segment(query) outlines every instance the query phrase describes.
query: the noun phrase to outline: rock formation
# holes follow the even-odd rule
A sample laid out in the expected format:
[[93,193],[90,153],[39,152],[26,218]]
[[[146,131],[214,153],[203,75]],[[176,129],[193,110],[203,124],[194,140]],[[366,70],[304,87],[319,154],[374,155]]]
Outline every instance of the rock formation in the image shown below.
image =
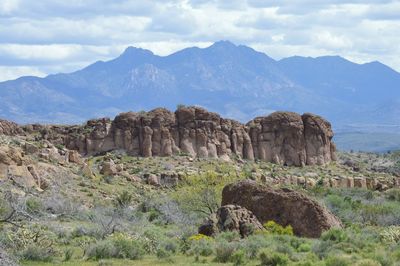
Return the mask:
[[240,206],[234,205],[226,205],[219,208],[216,214],[211,215],[199,228],[199,233],[210,236],[214,236],[220,232],[227,231],[235,231],[239,233],[243,238],[249,235],[253,232],[259,230],[263,230],[263,226],[258,220],[252,212]]
[[250,180],[246,180],[237,183],[228,185],[223,189],[222,196],[222,201],[221,205],[235,204],[250,210],[258,219],[262,223],[272,220],[283,226],[292,225],[295,235],[309,237],[319,237],[323,231],[330,229],[332,227],[341,227],[342,225],[339,219],[315,201],[302,194],[292,190],[286,189],[273,189],[269,187],[257,184],[256,182]]
[[78,151],[83,155],[89,155],[100,154],[108,151],[120,149],[133,156],[168,156],[182,154],[203,158],[220,158],[228,161],[232,154],[247,160],[259,159],[285,165],[294,165],[299,166],[316,164],[321,165],[335,159],[335,147],[331,140],[333,135],[330,124],[320,117],[310,114],[299,115],[291,112],[277,112],[265,117],[259,117],[244,125],[234,120],[221,118],[218,114],[207,111],[199,107],[181,107],[173,113],[163,108],[158,108],[151,111],[138,113],[130,112],[120,114],[112,121],[107,118],[89,120],[84,126],[50,126],[32,125],[23,127],[28,132],[39,132],[42,138],[48,140],[54,144],[64,145],[69,149]]
[[0,119],[0,136],[1,134],[6,135],[18,135],[23,134],[23,131],[16,123],[5,120]]

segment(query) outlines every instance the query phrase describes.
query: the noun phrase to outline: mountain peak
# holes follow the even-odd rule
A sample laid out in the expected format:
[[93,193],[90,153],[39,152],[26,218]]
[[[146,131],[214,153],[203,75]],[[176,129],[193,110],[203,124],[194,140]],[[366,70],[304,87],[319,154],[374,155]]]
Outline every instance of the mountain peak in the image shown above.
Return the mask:
[[218,41],[211,45],[209,48],[237,48],[237,46],[233,43],[228,40],[222,40]]
[[128,46],[120,56],[121,57],[131,57],[140,55],[143,56],[149,56],[154,55],[152,51],[145,49],[135,47],[131,46]]

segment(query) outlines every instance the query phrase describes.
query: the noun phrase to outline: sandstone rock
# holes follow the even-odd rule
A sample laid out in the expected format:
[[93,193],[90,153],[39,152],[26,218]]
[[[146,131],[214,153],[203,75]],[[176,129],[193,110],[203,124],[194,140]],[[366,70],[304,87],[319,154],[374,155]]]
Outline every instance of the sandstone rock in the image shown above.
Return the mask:
[[227,231],[235,231],[239,233],[242,237],[245,237],[257,230],[263,230],[263,226],[258,220],[252,212],[240,206],[234,205],[226,205],[219,208],[216,214],[213,215],[204,222],[199,228],[199,233],[210,236],[214,236],[220,232]]
[[94,178],[94,175],[92,170],[88,164],[84,163],[82,167],[82,171],[81,169],[83,175],[88,178]]
[[223,190],[222,195],[222,201],[221,205],[233,204],[241,206],[253,212],[260,222],[263,223],[272,220],[284,226],[291,225],[296,235],[310,237],[319,237],[323,231],[330,229],[332,227],[342,227],[340,220],[322,206],[315,201],[300,193],[287,189],[274,189],[261,185],[249,180],[245,180],[237,183],[226,186]]
[[31,143],[27,142],[26,141],[24,148],[26,154],[35,154],[39,152],[39,148],[35,145]]
[[155,186],[160,186],[160,181],[157,175],[151,174],[150,173],[147,177],[147,184]]
[[304,133],[305,145],[307,160],[306,164],[311,165],[322,165],[336,159],[334,153],[336,148],[332,142],[333,133],[331,127],[330,123],[319,116],[308,113],[302,115],[304,127]]
[[116,175],[118,171],[117,172],[116,166],[113,160],[110,159],[109,161],[104,161],[101,168],[100,173],[107,176],[111,176]]
[[8,170],[8,178],[12,180],[16,185],[26,188],[31,188],[36,186],[37,184],[34,178],[26,166],[9,165]]
[[60,126],[32,127],[33,131],[40,129],[42,139],[48,140],[53,143],[62,144],[71,150],[77,150],[83,155],[90,155],[102,153],[113,150],[125,150],[129,155],[146,157],[155,156],[170,156],[175,154],[184,153],[191,157],[212,158],[219,158],[225,161],[229,161],[232,154],[240,158],[251,160],[256,159],[287,165],[324,164],[335,159],[334,152],[334,145],[331,141],[333,134],[329,123],[320,117],[310,114],[301,115],[289,112],[277,112],[265,117],[259,117],[244,125],[236,121],[222,118],[217,114],[198,107],[181,107],[173,113],[163,108],[158,108],[146,113],[121,113],[112,121],[107,118],[97,119],[88,121],[84,126]]
[[7,135],[12,136],[19,135],[23,135],[24,133],[21,127],[19,127],[16,123],[9,121],[0,119],[0,135]]
[[72,150],[68,152],[68,161],[74,163],[78,164],[82,164],[83,162],[83,161],[80,154],[76,151],[74,150]]

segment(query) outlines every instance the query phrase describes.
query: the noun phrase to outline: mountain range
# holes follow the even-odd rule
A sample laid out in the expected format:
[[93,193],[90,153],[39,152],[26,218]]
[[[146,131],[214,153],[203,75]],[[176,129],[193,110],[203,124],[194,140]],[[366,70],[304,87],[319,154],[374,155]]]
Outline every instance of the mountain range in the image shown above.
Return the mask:
[[129,47],[118,57],[109,61],[99,61],[73,73],[50,75],[44,78],[28,76],[0,83],[0,117],[22,123],[78,123],[94,117],[113,116],[120,112],[129,110],[138,111],[163,106],[172,110],[179,104],[203,106],[224,116],[245,122],[254,116],[267,114],[277,110],[318,113],[331,121],[335,129],[342,132],[358,130],[365,131],[397,131],[400,124],[400,73],[379,62],[357,64],[338,56],[324,56],[315,58],[295,56],[279,60],[275,60],[265,54],[243,45],[236,45],[228,41],[219,41],[204,49],[195,47],[187,48],[167,56],[159,56],[146,49]]

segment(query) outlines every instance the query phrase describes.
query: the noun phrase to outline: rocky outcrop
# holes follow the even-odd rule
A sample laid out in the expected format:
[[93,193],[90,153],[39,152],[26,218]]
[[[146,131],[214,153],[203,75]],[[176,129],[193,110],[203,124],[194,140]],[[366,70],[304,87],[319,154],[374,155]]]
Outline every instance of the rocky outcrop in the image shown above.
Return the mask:
[[234,205],[226,205],[219,208],[216,214],[211,215],[199,228],[199,233],[204,235],[213,236],[220,232],[229,231],[234,231],[239,233],[243,237],[249,236],[251,234],[255,231],[259,230],[263,230],[263,226],[258,220],[252,212],[240,206]]
[[0,119],[0,134],[13,136],[14,135],[19,135],[23,134],[23,130],[15,123],[10,121]]
[[222,196],[222,201],[221,205],[235,204],[243,207],[251,211],[258,219],[262,223],[272,220],[283,226],[292,225],[295,235],[309,237],[319,237],[323,231],[330,229],[332,227],[341,227],[342,225],[339,219],[322,206],[315,201],[304,195],[295,191],[287,189],[273,189],[269,187],[257,184],[256,182],[250,180],[246,180],[234,184],[228,185],[223,189]]
[[305,165],[321,165],[336,159],[335,156],[335,147],[331,140],[333,136],[330,123],[318,116],[307,113],[302,116],[298,114],[290,112],[275,112],[268,116],[264,117],[259,117],[251,121],[247,125],[249,128],[255,158],[259,158],[261,160],[273,162],[279,164],[300,166]]
[[112,121],[107,118],[90,120],[83,126],[48,126],[32,125],[24,127],[27,132],[39,132],[42,138],[48,140],[54,144],[64,145],[71,150],[76,150],[83,155],[101,154],[108,151],[121,149],[126,151],[129,155],[149,157],[154,156],[168,156],[182,154],[186,154],[192,157],[209,158],[220,158],[228,161],[232,155],[249,160],[258,159],[285,165],[292,165],[301,166],[307,164],[315,164],[322,165],[335,159],[335,147],[331,140],[333,135],[330,124],[320,117],[310,114],[301,115],[289,112],[277,112],[265,117],[259,117],[244,125],[234,120],[221,118],[218,114],[211,112],[199,107],[181,107],[174,113],[162,108],[158,108],[151,111],[138,113],[130,112],[120,114]]

